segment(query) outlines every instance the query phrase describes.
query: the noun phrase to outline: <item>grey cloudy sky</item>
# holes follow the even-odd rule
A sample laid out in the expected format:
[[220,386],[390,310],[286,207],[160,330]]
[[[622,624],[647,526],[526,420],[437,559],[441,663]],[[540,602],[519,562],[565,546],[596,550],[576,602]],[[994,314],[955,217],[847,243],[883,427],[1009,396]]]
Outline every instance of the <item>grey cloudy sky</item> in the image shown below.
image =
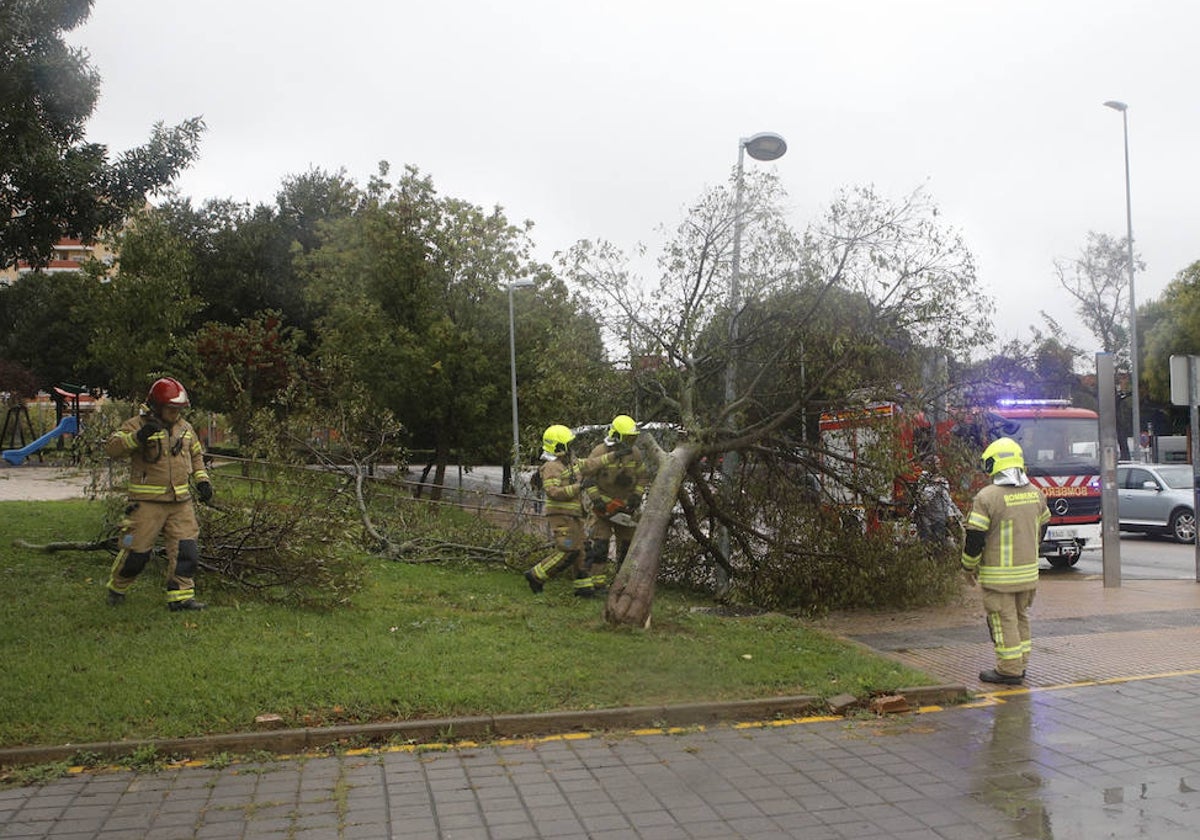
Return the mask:
[[[1156,298],[1176,273],[1200,257],[1195,205],[1200,197],[1199,3],[1189,0],[1010,0],[1001,4],[969,0],[651,0],[574,3],[563,0],[441,0],[365,0],[269,2],[262,0],[97,0],[91,19],[70,38],[88,50],[104,84],[88,137],[117,151],[144,142],[153,123],[202,115],[208,125],[199,162],[177,183],[183,195],[269,202],[285,176],[316,167],[345,170],[363,184],[381,160],[418,166],[444,193],[487,207],[500,203],[512,221],[530,219],[543,258],[581,238],[605,238],[624,248],[661,243],[658,226],[675,227],[687,203],[730,176],[740,138],[764,130],[783,134],[790,151],[772,166],[790,194],[792,223],[802,229],[845,186],[868,184],[897,199],[922,184],[976,256],[980,280],[996,301],[1002,335],[1026,335],[1040,308],[1070,323],[1073,307],[1055,281],[1053,261],[1078,255],[1090,230],[1123,237],[1127,225],[1121,115],[1101,105],[1113,98],[1129,103],[1134,239],[1147,268],[1136,282],[1138,302]],[[1094,341],[1079,330],[1074,337],[1091,350]]]

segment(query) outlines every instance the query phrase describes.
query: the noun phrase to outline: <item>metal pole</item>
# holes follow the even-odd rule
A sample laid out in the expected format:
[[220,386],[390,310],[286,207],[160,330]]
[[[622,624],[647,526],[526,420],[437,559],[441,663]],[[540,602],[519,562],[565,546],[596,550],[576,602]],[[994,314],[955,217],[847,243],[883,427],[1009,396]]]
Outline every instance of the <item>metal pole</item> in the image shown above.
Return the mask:
[[513,447],[511,455],[513,489],[519,493],[520,448],[519,433],[517,381],[515,343],[515,327],[513,293],[513,284],[509,283],[508,288],[509,321],[510,333],[510,357]]
[[[743,226],[742,209],[744,185],[743,169],[744,165],[745,140],[740,140],[736,173],[734,211],[735,215],[730,287],[729,358],[725,381],[725,403],[727,408],[736,398],[736,382],[738,355],[737,343],[739,339],[738,317],[741,304],[740,295],[740,255]],[[726,452],[722,462],[724,475],[731,478],[737,466],[737,452]]]
[[[724,395],[726,411],[736,398],[737,346],[739,333],[738,326],[738,317],[740,306],[740,253],[743,224],[742,209],[744,182],[744,167],[745,139],[739,139],[735,185],[733,249],[732,253],[730,289],[729,356],[727,364]],[[732,488],[738,461],[738,452],[731,450],[722,454],[721,471],[726,480],[726,488]],[[718,537],[718,545],[725,558],[730,557],[728,529],[721,527]]]
[[1144,451],[1141,441],[1139,373],[1135,286],[1134,281],[1135,273],[1131,208],[1131,191],[1127,107],[1121,103],[1123,125],[1127,231],[1130,315],[1130,348],[1133,443],[1137,461],[1145,462]]
[[1114,363],[1113,356],[1108,353],[1096,353],[1099,423],[1100,468],[1102,515],[1102,563],[1104,588],[1115,588],[1121,586],[1119,513],[1119,492],[1116,482],[1116,465],[1118,458]]
[[[1188,355],[1188,386],[1191,441],[1191,456],[1193,475],[1193,516],[1200,510],[1200,411],[1196,405],[1200,400],[1200,391],[1197,387],[1197,376],[1200,372],[1197,366],[1197,356]],[[1195,580],[1200,583],[1200,535],[1194,540],[1195,558]]]

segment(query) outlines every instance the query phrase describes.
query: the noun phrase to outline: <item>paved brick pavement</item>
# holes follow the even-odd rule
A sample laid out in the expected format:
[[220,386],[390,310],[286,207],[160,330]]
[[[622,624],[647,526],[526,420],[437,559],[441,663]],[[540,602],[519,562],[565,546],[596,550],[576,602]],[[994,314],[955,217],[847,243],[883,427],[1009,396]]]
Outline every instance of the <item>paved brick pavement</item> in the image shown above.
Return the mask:
[[1200,676],[1191,674],[1110,684],[1000,693],[967,706],[896,718],[827,720],[781,725],[722,726],[667,734],[657,731],[464,746],[441,752],[369,751],[215,768],[189,767],[147,775],[124,772],[87,774],[39,786],[0,791],[0,837],[73,840],[342,838],[346,840],[556,838],[567,840],[673,840],[687,838],[867,838],[956,840],[1006,838],[1194,838],[1200,831],[1200,718],[1194,711]]
[[[1200,583],[1178,580],[1125,580],[1120,587],[1105,589],[1099,576],[1043,577],[1032,611],[1033,652],[1028,671],[1027,686],[1040,687],[1200,669]],[[980,606],[972,623],[961,611],[947,611],[939,622],[937,614],[904,620],[897,616],[877,616],[858,628],[841,628],[847,636],[920,670],[974,690],[991,690],[978,681],[978,671],[992,666],[994,658]]]

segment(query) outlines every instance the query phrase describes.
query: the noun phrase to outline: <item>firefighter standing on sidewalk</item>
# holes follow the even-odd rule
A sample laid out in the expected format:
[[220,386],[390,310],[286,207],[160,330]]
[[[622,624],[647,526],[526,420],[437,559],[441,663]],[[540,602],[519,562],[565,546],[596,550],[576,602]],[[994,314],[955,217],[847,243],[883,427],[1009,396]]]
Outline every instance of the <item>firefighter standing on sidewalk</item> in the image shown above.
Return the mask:
[[993,482],[976,493],[966,524],[966,538],[961,560],[963,568],[977,579],[983,591],[983,602],[996,657],[996,667],[978,674],[982,682],[1018,686],[1024,679],[1031,648],[1031,636],[1028,612],[1034,600],[1039,574],[1039,546],[1050,516],[1044,495],[1025,475],[1023,454],[1019,444],[1008,438],[1000,438],[989,445],[981,455],[983,470],[991,476]]
[[629,451],[629,447],[622,447],[599,457],[576,461],[568,448],[575,435],[565,426],[556,424],[546,428],[543,437],[542,465],[539,472],[543,484],[547,522],[554,542],[553,552],[523,574],[534,594],[542,593],[545,582],[568,566],[573,566],[575,573],[575,596],[590,597],[594,592],[584,566],[585,515],[582,482],[584,478],[593,475],[597,470],[614,462]]
[[168,560],[167,577],[167,607],[172,611],[204,610],[205,605],[195,600],[194,579],[200,559],[198,542],[199,530],[188,480],[195,483],[195,495],[204,503],[212,499],[212,484],[203,462],[203,448],[193,427],[180,416],[183,408],[190,406],[185,388],[174,378],[161,378],[154,382],[141,412],[123,423],[105,442],[105,451],[111,458],[129,457],[131,466],[126,513],[119,542],[119,550],[107,584],[107,602],[114,607],[124,603],[128,589],[147,564],[159,533],[163,535]]
[[630,447],[630,452],[597,471],[594,477],[586,482],[586,491],[591,511],[588,523],[588,540],[585,564],[593,589],[598,592],[605,590],[609,579],[604,568],[608,561],[611,536],[616,536],[616,573],[624,560],[636,528],[635,517],[639,510],[649,477],[648,468],[635,449],[639,431],[635,420],[627,415],[619,415],[612,420],[605,439],[592,450],[591,457],[598,457],[614,451],[619,447]]

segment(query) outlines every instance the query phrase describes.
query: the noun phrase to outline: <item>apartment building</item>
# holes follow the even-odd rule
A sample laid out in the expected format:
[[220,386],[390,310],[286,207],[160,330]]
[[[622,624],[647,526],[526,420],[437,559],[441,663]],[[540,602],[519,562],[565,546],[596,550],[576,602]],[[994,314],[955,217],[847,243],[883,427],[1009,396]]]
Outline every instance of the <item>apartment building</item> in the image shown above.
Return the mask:
[[[63,238],[55,244],[52,258],[48,265],[42,268],[42,272],[51,273],[78,271],[89,257],[93,257],[111,266],[114,256],[103,244],[87,245],[77,239]],[[34,270],[27,262],[21,261],[15,266],[10,266],[0,270],[0,285],[8,285],[21,276]]]

